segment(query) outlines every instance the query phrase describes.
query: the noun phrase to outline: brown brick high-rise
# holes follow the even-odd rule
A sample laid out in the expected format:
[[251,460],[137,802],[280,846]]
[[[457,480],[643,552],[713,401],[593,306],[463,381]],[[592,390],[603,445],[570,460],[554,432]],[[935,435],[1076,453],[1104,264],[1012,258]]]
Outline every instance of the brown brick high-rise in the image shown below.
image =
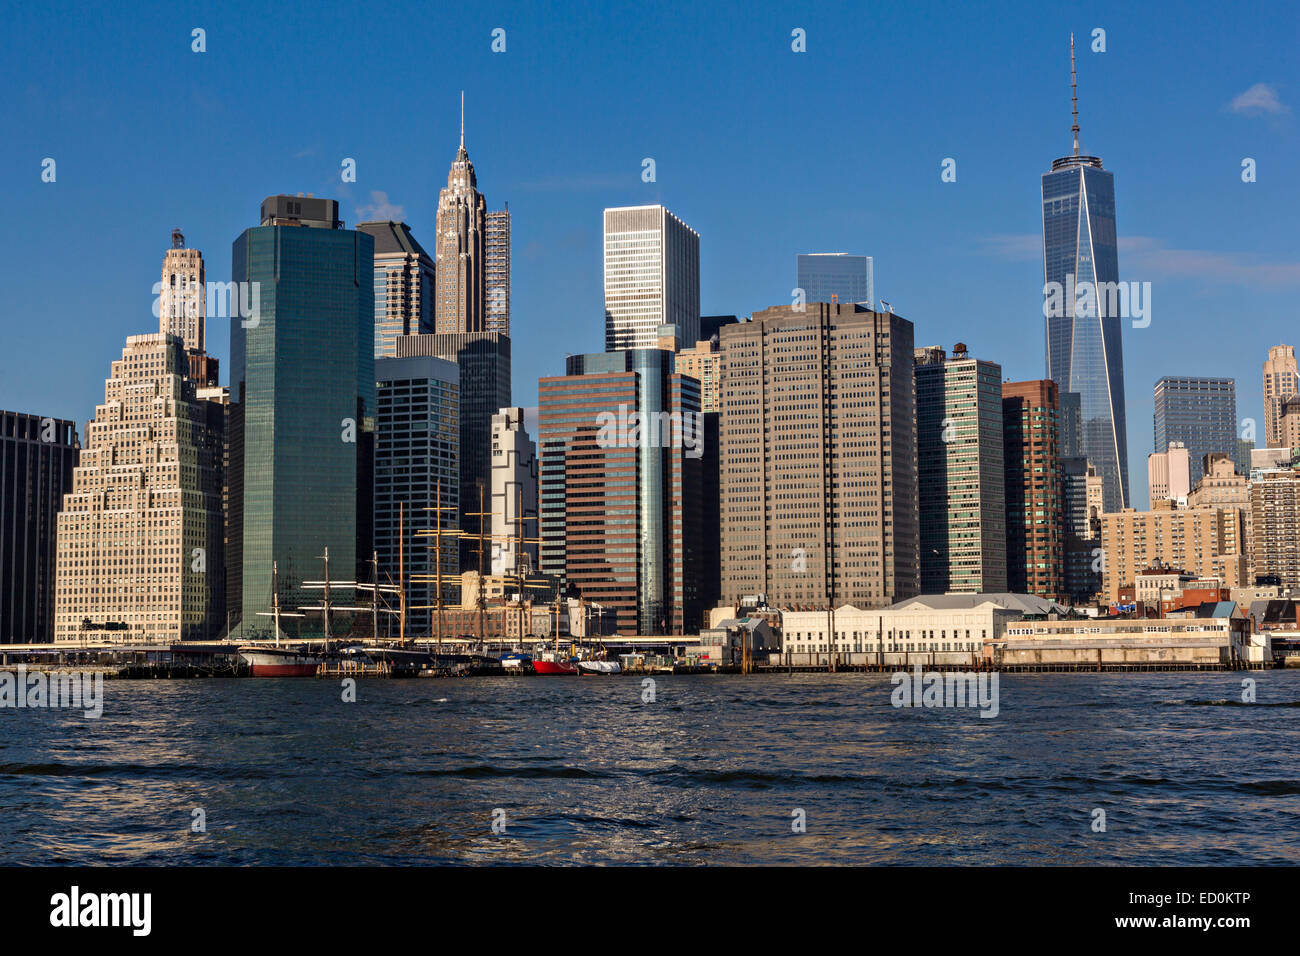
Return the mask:
[[1008,590],[1014,593],[1027,593],[1058,600],[1064,593],[1064,556],[1062,506],[1062,478],[1059,460],[1059,396],[1057,383],[1049,379],[1002,383],[1003,407]]

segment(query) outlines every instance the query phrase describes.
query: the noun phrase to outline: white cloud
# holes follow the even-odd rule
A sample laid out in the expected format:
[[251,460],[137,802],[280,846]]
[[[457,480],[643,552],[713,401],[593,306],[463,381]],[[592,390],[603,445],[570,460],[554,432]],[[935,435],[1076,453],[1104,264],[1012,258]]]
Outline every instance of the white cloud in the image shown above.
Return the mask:
[[1012,261],[1025,261],[1037,259],[1041,261],[1043,254],[1043,237],[1038,234],[996,234],[980,238],[986,253],[1001,259]]
[[1279,100],[1276,87],[1265,83],[1257,83],[1236,96],[1227,107],[1230,112],[1246,115],[1282,115],[1290,113],[1290,108]]
[[1255,254],[1169,248],[1161,240],[1150,237],[1122,237],[1118,243],[1122,272],[1130,276],[1176,277],[1226,283],[1275,286],[1291,286],[1300,284],[1300,262],[1268,262]]
[[355,210],[359,220],[376,221],[404,221],[405,216],[404,207],[390,203],[387,193],[382,191],[372,191],[370,195],[371,203],[367,205],[358,205]]
[[[1300,285],[1300,262],[1267,261],[1255,253],[1226,252],[1168,247],[1162,239],[1148,236],[1125,236],[1118,239],[1121,277],[1126,279],[1181,278],[1213,284],[1237,284],[1275,287]],[[1033,233],[992,235],[981,238],[985,253],[1003,260],[1017,262],[1042,260],[1042,237]]]

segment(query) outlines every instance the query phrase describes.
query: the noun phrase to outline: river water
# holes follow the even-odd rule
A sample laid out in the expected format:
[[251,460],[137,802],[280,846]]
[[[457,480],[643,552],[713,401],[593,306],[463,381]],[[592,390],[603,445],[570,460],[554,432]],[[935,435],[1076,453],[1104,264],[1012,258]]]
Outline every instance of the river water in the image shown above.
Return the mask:
[[339,682],[317,680],[106,681],[101,719],[60,710],[0,709],[0,864],[597,864],[1294,864],[1300,861],[1300,671],[1254,672],[1256,703],[1241,703],[1243,674],[1000,675],[997,717],[970,708],[896,708],[889,675],[659,676],[650,695],[641,677],[360,680],[354,702],[345,702]]

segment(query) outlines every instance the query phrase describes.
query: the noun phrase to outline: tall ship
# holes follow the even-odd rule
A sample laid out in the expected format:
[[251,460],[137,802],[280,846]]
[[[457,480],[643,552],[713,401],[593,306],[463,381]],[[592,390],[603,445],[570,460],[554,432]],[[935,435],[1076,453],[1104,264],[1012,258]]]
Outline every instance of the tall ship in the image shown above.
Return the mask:
[[280,621],[283,616],[300,617],[305,615],[281,611],[278,588],[278,563],[273,562],[272,599],[272,608],[270,612],[262,612],[258,615],[272,616],[275,641],[274,647],[246,646],[239,648],[240,659],[249,668],[249,676],[265,678],[310,677],[316,675],[320,662],[320,658],[304,651],[280,646]]

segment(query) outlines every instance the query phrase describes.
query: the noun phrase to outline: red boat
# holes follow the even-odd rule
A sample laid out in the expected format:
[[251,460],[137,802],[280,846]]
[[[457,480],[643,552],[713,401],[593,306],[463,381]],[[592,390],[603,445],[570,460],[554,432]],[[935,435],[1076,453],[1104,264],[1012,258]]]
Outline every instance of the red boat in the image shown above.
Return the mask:
[[250,677],[272,678],[295,677],[311,677],[317,673],[319,659],[311,655],[288,649],[272,648],[250,648],[240,649],[240,657],[248,665]]
[[533,661],[533,667],[536,674],[543,675],[576,675],[578,671],[576,665],[571,661],[556,658],[549,660],[537,656]]

